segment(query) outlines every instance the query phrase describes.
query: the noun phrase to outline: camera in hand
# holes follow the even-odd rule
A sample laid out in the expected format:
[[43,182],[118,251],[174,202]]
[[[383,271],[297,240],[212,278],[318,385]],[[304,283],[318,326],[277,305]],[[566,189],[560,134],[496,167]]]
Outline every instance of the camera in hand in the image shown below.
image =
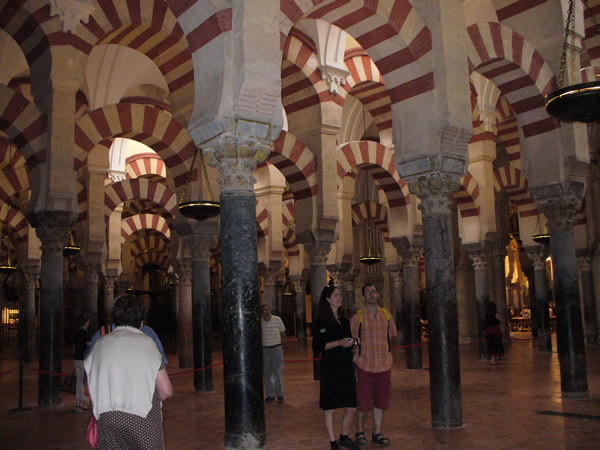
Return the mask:
[[359,341],[358,338],[352,338],[352,339],[354,346],[355,346],[359,345]]

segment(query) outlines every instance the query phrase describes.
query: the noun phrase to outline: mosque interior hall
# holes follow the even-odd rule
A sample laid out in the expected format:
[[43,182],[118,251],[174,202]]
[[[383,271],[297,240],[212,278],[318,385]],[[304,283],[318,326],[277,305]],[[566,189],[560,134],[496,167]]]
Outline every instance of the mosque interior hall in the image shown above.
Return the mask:
[[[600,420],[598,363],[600,283],[600,0],[42,0],[0,0],[0,393],[18,390],[12,368],[20,364],[29,381],[25,398],[35,404],[37,417],[64,417],[72,399],[61,388],[61,377],[72,368],[72,336],[79,316],[88,315],[92,331],[111,323],[112,304],[119,295],[133,292],[146,304],[146,323],[156,331],[170,356],[169,372],[188,371],[187,384],[177,381],[188,393],[225,393],[205,402],[217,419],[214,448],[295,448],[267,425],[295,419],[291,411],[279,417],[263,403],[260,304],[268,304],[286,325],[285,353],[312,361],[312,326],[323,287],[335,283],[350,314],[363,306],[362,285],[374,282],[400,333],[395,338],[393,405],[401,402],[400,380],[416,392],[410,421],[427,437],[403,446],[489,446],[484,441],[441,439],[437,433],[466,430],[478,395],[494,404],[493,387],[519,379],[533,392],[525,373],[540,378],[544,410],[554,405]],[[490,373],[483,321],[490,304],[495,303],[508,359],[497,369],[514,368]],[[299,392],[318,398],[318,362],[287,367]],[[580,425],[564,430],[559,446],[590,446],[595,440]],[[26,415],[14,416],[3,429],[14,439],[22,432]],[[404,414],[396,410],[386,428],[408,432]],[[204,402],[179,393],[179,403],[201,413]],[[317,405],[297,396],[302,415],[320,415]],[[512,392],[503,390],[505,414],[520,407]],[[485,394],[471,386],[481,377],[489,379]],[[166,409],[165,416],[189,421],[192,417]],[[537,446],[539,442],[505,441],[506,445]],[[303,432],[290,424],[290,440]],[[186,432],[181,424],[171,434]]]

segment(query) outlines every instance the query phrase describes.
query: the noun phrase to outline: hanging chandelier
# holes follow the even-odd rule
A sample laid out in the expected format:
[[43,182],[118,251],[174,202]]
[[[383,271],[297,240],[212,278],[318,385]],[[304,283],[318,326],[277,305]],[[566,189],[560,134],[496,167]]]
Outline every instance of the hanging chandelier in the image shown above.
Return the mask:
[[[569,47],[573,48],[573,44],[569,44],[569,35],[574,31],[574,0],[569,0],[569,4],[562,51],[558,85],[558,89],[550,94],[546,98],[546,111],[552,116],[562,121],[590,123],[600,121],[600,80],[576,84],[570,86],[562,87],[567,57],[567,51]],[[596,33],[600,33],[600,27],[596,22],[595,16],[591,15],[593,20]],[[574,61],[572,61],[571,68],[574,68]]]
[[69,234],[68,242],[64,245],[63,251],[63,255],[66,256],[72,256],[78,254],[81,250],[81,249],[80,245],[76,242],[73,231],[72,229]]
[[[220,212],[220,203],[212,200],[213,198],[212,192],[202,149],[198,149],[194,155],[188,178],[180,199],[179,206],[179,210],[183,216],[201,221],[217,216]],[[191,192],[190,197],[187,201],[183,201],[188,190],[192,175],[194,166],[198,153],[200,153],[200,158],[204,180],[207,188],[208,196],[208,200],[191,200]]]
[[370,266],[378,263],[382,261],[382,259],[379,248],[378,243],[377,229],[373,225],[371,218],[369,214],[364,230],[365,230],[364,235],[364,250],[361,255],[359,259],[360,263],[365,264]]

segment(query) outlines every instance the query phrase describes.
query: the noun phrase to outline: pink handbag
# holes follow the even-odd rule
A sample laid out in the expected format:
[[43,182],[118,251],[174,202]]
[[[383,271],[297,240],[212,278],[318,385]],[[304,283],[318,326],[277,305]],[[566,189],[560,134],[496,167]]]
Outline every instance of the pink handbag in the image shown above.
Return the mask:
[[86,439],[90,444],[92,448],[98,448],[98,434],[97,423],[94,415],[92,413],[86,432]]

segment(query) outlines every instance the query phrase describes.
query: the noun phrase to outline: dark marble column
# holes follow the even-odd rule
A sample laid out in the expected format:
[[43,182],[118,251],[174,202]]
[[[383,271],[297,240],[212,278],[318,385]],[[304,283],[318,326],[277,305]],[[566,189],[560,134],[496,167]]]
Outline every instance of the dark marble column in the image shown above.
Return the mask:
[[[311,269],[310,273],[311,277],[311,309],[312,325],[314,323],[318,313],[318,305],[321,292],[327,284],[327,269],[326,271],[327,256],[331,248],[331,242],[316,241],[311,244],[305,244],[305,248],[310,257]],[[319,380],[319,362],[314,360],[313,367],[313,380]],[[313,355],[315,359],[320,355]]]
[[354,280],[353,275],[351,270],[349,270],[344,281],[344,297],[346,301],[346,304],[349,309],[353,307],[356,303],[354,288]]
[[506,245],[503,240],[497,243],[493,251],[493,263],[495,298],[498,316],[500,318],[501,324],[500,325],[505,345],[510,343],[510,317],[507,305],[506,294],[505,255],[506,257]]
[[305,293],[304,289],[305,281],[300,278],[292,278],[296,295],[295,294],[296,317],[296,332],[299,348],[307,348],[306,321],[306,308]]
[[598,344],[598,332],[596,312],[596,308],[592,269],[592,258],[586,255],[577,257],[577,263],[581,276],[581,282],[584,312],[585,341],[588,345],[597,346]]
[[[253,175],[256,165],[257,148],[240,146],[235,141],[227,139],[214,153],[219,165],[221,193],[220,191],[221,212],[220,221],[221,237],[223,341],[225,415],[225,448],[261,448],[265,446],[265,426],[262,373],[262,349],[258,278],[256,219],[256,198],[253,187],[256,180]],[[268,151],[264,151],[264,156],[268,155]]]
[[406,361],[407,369],[423,369],[421,338],[422,334],[420,302],[420,295],[418,266],[419,258],[422,252],[422,248],[410,245],[402,250],[404,287],[404,311],[403,313],[406,345],[409,345],[406,351]]
[[114,291],[116,279],[116,276],[104,275],[103,279],[104,285],[103,312],[104,310],[104,323],[107,325],[112,323],[111,315],[114,301]]
[[279,272],[278,270],[276,271],[267,269],[263,274],[264,286],[264,290],[263,301],[265,304],[270,306],[272,312],[276,315],[280,315],[280,312],[277,307],[276,290],[276,286],[277,276]]
[[533,262],[534,278],[535,304],[531,307],[536,309],[536,314],[538,350],[540,352],[552,352],[552,342],[550,330],[549,304],[548,299],[548,289],[546,277],[546,257],[544,247],[540,245],[525,248],[529,257]]
[[210,290],[210,248],[215,245],[216,241],[213,237],[190,234],[183,237],[184,243],[190,248],[192,264],[192,311],[193,346],[194,376],[194,387],[197,392],[213,390],[213,373],[212,368],[204,369],[212,365],[212,347]]
[[90,330],[98,330],[98,291],[99,267],[95,264],[87,264],[85,271],[85,295],[83,311],[81,311],[89,316],[90,320]]
[[489,289],[487,263],[487,252],[485,242],[471,245],[465,245],[473,265],[475,280],[476,312],[477,310],[477,323],[479,347],[479,356],[480,360],[490,359],[485,338],[485,319],[486,309],[489,302]]
[[451,224],[451,208],[455,208],[450,194],[459,188],[458,178],[450,175],[442,175],[434,173],[409,183],[411,192],[415,193],[421,200],[420,208],[422,212],[424,239],[424,248],[428,301],[427,305],[429,338],[430,390],[432,422],[433,427],[448,429],[462,426],[462,411],[460,365],[458,339],[458,322],[454,257]]
[[177,311],[177,349],[179,360],[179,368],[190,368],[194,367],[193,338],[192,307],[192,269],[189,260],[183,263],[178,262],[176,270],[178,275],[177,284],[177,300],[178,304]]
[[33,362],[35,358],[35,289],[36,283],[39,277],[38,273],[22,272],[22,276],[23,300],[20,304],[20,318],[23,322],[20,329],[23,334],[22,347],[24,362]]
[[[39,370],[45,372],[62,373],[63,325],[63,248],[72,224],[75,218],[72,213],[60,211],[49,211],[28,214],[28,221],[35,227],[37,235],[41,242],[42,251],[40,281],[39,354]],[[61,376],[45,373],[39,373],[39,391],[38,406],[43,407],[62,405]]]
[[394,342],[403,347],[406,343],[404,324],[404,301],[403,297],[404,283],[402,271],[397,269],[399,265],[401,268],[401,260],[399,257],[400,263],[394,269],[389,270],[390,286],[390,302],[393,308],[394,318],[398,332]]
[[554,288],[556,296],[557,310],[557,341],[561,378],[561,390],[564,398],[575,399],[588,398],[587,372],[582,320],[578,289],[578,283],[573,225],[575,212],[579,209],[580,201],[569,194],[565,194],[561,197],[539,202],[540,208],[547,218],[551,236],[550,243],[554,275]]

